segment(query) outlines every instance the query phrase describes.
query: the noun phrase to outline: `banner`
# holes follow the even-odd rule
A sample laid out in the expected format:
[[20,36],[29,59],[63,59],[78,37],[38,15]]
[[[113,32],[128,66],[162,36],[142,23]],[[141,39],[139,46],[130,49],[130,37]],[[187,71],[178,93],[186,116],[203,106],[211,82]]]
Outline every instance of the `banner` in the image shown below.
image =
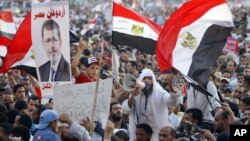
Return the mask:
[[[91,119],[91,115],[93,107],[94,98],[96,82],[92,82],[90,83],[81,84],[66,86],[58,86],[54,88],[53,103],[53,109],[57,111],[60,114],[65,112],[70,114],[74,121],[80,122],[82,119],[86,119],[87,118]],[[109,115],[109,110],[111,97],[112,85],[112,78],[108,79],[102,80],[99,83],[99,87],[98,91],[95,116],[94,120],[101,121],[102,125],[106,125],[107,120]]]
[[69,12],[68,1],[61,2],[53,2],[33,4],[32,7],[32,14],[31,18],[32,24],[32,43],[34,50],[35,59],[36,65],[36,69],[39,81],[41,85],[43,97],[47,97],[51,98],[53,94],[53,87],[56,85],[63,85],[71,83],[70,55],[69,34]]

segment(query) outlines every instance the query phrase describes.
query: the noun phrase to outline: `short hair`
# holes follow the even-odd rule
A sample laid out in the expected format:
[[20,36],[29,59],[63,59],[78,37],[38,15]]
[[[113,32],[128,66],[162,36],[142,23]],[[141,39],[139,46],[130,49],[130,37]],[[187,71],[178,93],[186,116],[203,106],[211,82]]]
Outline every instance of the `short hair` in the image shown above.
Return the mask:
[[33,124],[32,118],[27,114],[21,114],[17,115],[20,116],[19,122],[21,122],[19,123],[23,125],[23,126],[28,128],[29,130],[32,126],[32,122]]
[[13,93],[16,93],[17,91],[17,89],[21,88],[19,87],[24,87],[25,89],[24,85],[20,84],[16,84],[13,88]]
[[29,141],[30,139],[30,133],[28,128],[21,126],[15,126],[17,127],[13,127],[11,130],[11,134],[16,137],[21,137],[22,139],[22,141]]
[[250,106],[250,96],[246,96],[242,98],[241,101],[242,102],[246,105]]
[[140,59],[139,62],[144,65],[148,64],[147,63],[145,59]]
[[198,126],[199,125],[202,123],[203,115],[201,110],[196,108],[189,108],[191,109],[186,109],[188,110],[184,113],[191,113],[192,115],[193,120],[195,120],[195,118],[198,122]]
[[122,105],[121,104],[120,102],[113,102],[111,103],[110,104],[110,113],[112,110],[112,106],[118,104]]
[[20,111],[24,109],[28,108],[28,103],[26,101],[22,100],[19,100],[15,102],[14,107],[16,109]]
[[247,82],[248,86],[250,83],[250,76],[244,76],[244,81]]
[[30,95],[32,96],[28,97],[28,101],[32,100],[36,101],[34,100],[39,100],[39,98],[35,95]]
[[129,141],[129,136],[127,132],[120,130],[122,131],[117,131],[119,132],[115,133],[115,136],[119,137],[118,138],[123,140],[124,141]]
[[230,102],[228,103],[230,108],[234,113],[234,116],[237,117],[239,113],[239,107],[236,103]]
[[10,135],[11,131],[12,125],[8,123],[0,123],[0,128],[4,129],[2,130],[3,134]]
[[20,112],[16,109],[11,109],[7,112],[6,116],[7,114],[8,119],[8,123],[12,125],[15,123],[15,119],[16,117],[19,113]]
[[230,135],[228,133],[222,132],[218,134],[217,137],[216,141],[229,141],[230,139]]
[[130,63],[132,67],[136,67],[137,69],[137,62],[132,60],[128,62]]
[[47,30],[51,30],[56,29],[57,30],[57,34],[59,38],[60,39],[61,39],[60,28],[57,22],[52,19],[45,21],[42,26],[42,29],[41,34],[43,39],[44,37],[44,30],[46,29]]
[[4,113],[0,112],[0,123],[8,123],[8,118]]
[[141,123],[143,124],[138,124],[137,123],[136,128],[140,128],[144,130],[147,134],[152,134],[153,132],[152,128],[147,124]]
[[2,103],[0,103],[0,112],[6,114],[7,112],[7,107]]

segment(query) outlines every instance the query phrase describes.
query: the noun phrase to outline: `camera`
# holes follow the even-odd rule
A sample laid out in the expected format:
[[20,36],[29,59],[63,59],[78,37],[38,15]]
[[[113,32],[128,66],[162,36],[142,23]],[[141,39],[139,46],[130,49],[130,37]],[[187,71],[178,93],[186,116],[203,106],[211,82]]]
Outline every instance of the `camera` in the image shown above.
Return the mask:
[[199,141],[200,139],[200,133],[201,129],[196,125],[189,122],[182,122],[178,129],[177,130],[177,138],[180,139],[192,141]]

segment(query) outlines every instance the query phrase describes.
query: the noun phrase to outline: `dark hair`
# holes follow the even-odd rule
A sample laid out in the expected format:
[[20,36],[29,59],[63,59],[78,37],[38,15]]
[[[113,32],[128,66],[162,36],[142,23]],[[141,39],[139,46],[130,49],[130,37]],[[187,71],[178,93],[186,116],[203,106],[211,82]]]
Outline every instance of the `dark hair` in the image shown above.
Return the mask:
[[4,113],[5,115],[7,113],[7,109],[5,105],[1,103],[0,104],[0,112]]
[[16,109],[20,111],[24,109],[28,108],[28,105],[26,101],[22,100],[19,100],[15,102],[14,107]]
[[148,64],[147,63],[145,59],[140,59],[139,62],[144,65]]
[[223,133],[219,133],[217,136],[217,137],[216,141],[229,141],[230,139],[230,135],[228,133],[222,132]]
[[11,130],[11,134],[16,137],[21,137],[22,139],[22,141],[29,141],[30,137],[30,133],[28,128],[21,126],[15,126],[17,127],[13,127]]
[[227,103],[229,104],[230,108],[234,113],[234,115],[236,118],[239,114],[239,106],[235,103],[231,102]]
[[242,102],[247,105],[250,106],[250,96],[246,96],[242,98],[241,101]]
[[16,93],[17,92],[17,88],[18,89],[21,87],[25,88],[24,85],[20,84],[16,84],[13,88],[13,93]]
[[8,119],[6,115],[4,113],[0,112],[0,123],[8,123]]
[[33,123],[32,119],[29,115],[25,114],[20,114],[17,116],[20,116],[19,123],[20,121],[20,125],[21,124],[29,129],[32,127],[32,123]]
[[198,121],[198,125],[200,125],[202,123],[203,115],[201,110],[196,108],[189,108],[191,109],[186,109],[188,110],[184,113],[191,113],[192,115],[193,120],[197,120]]
[[44,31],[45,29],[50,30],[56,29],[57,30],[57,34],[59,38],[60,39],[61,39],[60,30],[59,26],[57,22],[51,19],[46,21],[45,21],[42,26],[42,29],[41,34],[43,39],[44,37]]
[[248,83],[249,86],[250,83],[250,76],[244,76],[244,81]]
[[116,136],[120,139],[122,139],[124,141],[129,141],[129,137],[127,133],[124,131],[119,131],[114,135]]
[[121,104],[120,102],[113,102],[111,103],[110,104],[110,113],[112,110],[112,106],[118,104],[122,105]]
[[147,124],[141,123],[143,124],[138,124],[137,123],[136,128],[140,128],[144,130],[147,134],[152,134],[153,132],[152,128]]
[[7,112],[6,116],[7,114],[8,119],[8,123],[12,125],[15,123],[15,119],[16,117],[19,113],[20,112],[16,109],[11,109]]
[[132,67],[136,67],[137,69],[137,62],[135,61],[129,61],[129,63],[130,63]]
[[35,100],[33,101],[39,100],[37,96],[35,95],[30,95],[32,96],[28,97],[28,102],[31,100]]
[[224,110],[220,112],[221,115],[223,119],[227,119],[228,120],[229,119],[228,116],[229,115],[227,111]]
[[0,123],[0,127],[4,130],[1,131],[5,134],[9,135],[12,127],[12,125],[8,123]]

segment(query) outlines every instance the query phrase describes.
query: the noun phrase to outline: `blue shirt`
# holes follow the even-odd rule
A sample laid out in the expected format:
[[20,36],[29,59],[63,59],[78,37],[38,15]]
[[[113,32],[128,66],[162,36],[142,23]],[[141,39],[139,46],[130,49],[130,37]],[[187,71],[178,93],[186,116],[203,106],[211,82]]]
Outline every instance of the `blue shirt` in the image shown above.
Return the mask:
[[50,129],[51,128],[45,128],[47,129],[39,130],[38,130],[35,134],[33,138],[33,141],[60,141],[60,140],[57,134]]

